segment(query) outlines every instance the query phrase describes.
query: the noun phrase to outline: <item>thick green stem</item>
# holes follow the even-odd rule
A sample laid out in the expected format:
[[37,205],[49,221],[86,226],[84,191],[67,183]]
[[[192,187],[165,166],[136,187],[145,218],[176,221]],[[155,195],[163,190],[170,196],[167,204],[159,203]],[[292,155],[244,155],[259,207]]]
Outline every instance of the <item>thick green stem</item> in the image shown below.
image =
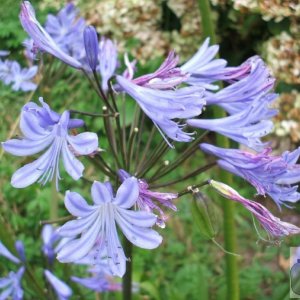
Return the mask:
[[[236,230],[234,220],[235,206],[234,202],[228,201],[223,201],[224,221],[224,236],[225,248],[227,252],[237,253],[237,247]],[[227,300],[235,300],[239,299],[239,279],[237,257],[233,255],[226,254],[226,268],[227,290]],[[209,0],[198,0],[200,11],[203,31],[204,37],[210,37],[212,44],[216,43],[216,39]],[[232,181],[232,176],[224,171],[220,170],[219,177],[221,181],[227,183],[225,184],[231,185]],[[230,145],[229,140],[223,136],[217,135],[217,145],[224,148],[228,148]],[[226,116],[226,113],[220,108],[216,107],[213,111],[214,118],[220,118]]]
[[123,300],[131,300],[132,298],[132,261],[133,257],[132,248],[133,248],[131,242],[129,241],[125,238],[124,243],[124,249],[126,256],[128,259],[128,261],[126,263],[126,272],[123,278],[122,285],[123,283],[122,293],[123,291]]

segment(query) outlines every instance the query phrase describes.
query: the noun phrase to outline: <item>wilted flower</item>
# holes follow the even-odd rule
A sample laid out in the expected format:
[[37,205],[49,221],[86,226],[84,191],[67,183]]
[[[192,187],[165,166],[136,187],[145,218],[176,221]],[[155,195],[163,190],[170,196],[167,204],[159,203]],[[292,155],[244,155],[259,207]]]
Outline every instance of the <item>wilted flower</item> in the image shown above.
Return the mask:
[[109,79],[113,76],[117,67],[117,51],[116,44],[112,41],[110,39],[106,38],[103,37],[100,42],[99,57],[99,64],[100,62],[99,70],[101,75],[102,81],[102,89],[105,91],[109,90],[108,89],[108,83]]
[[[93,263],[96,264],[106,258],[111,273],[115,276],[123,276],[125,272],[125,268],[126,258],[117,234],[116,222],[127,239],[135,245],[142,248],[151,249],[158,247],[162,240],[161,236],[155,231],[150,228],[156,221],[156,216],[150,212],[129,210],[137,201],[139,193],[137,179],[132,177],[125,180],[119,188],[114,197],[110,183],[102,183],[95,181],[92,186],[91,192],[94,205],[88,205],[85,200],[77,193],[67,191],[65,198],[65,205],[69,212],[78,219],[69,221],[58,230],[61,236],[71,238],[69,242],[65,243],[58,252],[57,259],[62,262],[75,262],[89,255],[90,252],[96,250]],[[105,249],[106,257],[102,257],[103,249]]]
[[255,216],[262,226],[267,232],[269,234],[273,237],[278,238],[286,236],[300,233],[300,228],[290,223],[281,221],[280,219],[276,217],[268,210],[263,206],[255,201],[249,200],[241,196],[239,193],[229,186],[223,183],[212,180],[210,180],[210,185],[219,193],[226,198],[240,203],[249,211]]
[[44,274],[46,278],[51,285],[57,295],[58,299],[59,300],[68,300],[72,295],[72,291],[70,287],[68,285],[58,278],[48,270],[44,270]]
[[0,299],[2,300],[9,299],[18,300],[22,300],[24,292],[21,286],[21,280],[25,270],[25,269],[22,265],[16,273],[12,271],[10,272],[9,273],[7,277],[4,277],[0,278],[0,288],[4,290],[0,293]]
[[35,14],[34,10],[29,1],[24,1],[21,5],[20,21],[24,29],[33,40],[36,47],[43,51],[47,52],[73,67],[78,69],[82,69],[82,65],[79,60],[73,57],[62,49],[59,47],[62,46],[58,44],[41,25],[37,20]]
[[226,117],[218,119],[191,119],[187,120],[187,124],[194,127],[205,129],[217,132],[237,142],[245,145],[257,151],[261,151],[267,144],[262,142],[260,138],[268,134],[273,128],[273,123],[269,119],[277,114],[277,110],[268,108],[268,104],[269,97],[261,96],[254,100],[252,104],[244,110],[236,114]]
[[87,132],[73,136],[68,134],[69,128],[79,127],[83,125],[83,121],[76,119],[70,119],[70,114],[67,110],[61,115],[51,110],[49,106],[40,97],[41,107],[31,101],[23,107],[21,115],[20,128],[25,138],[17,139],[12,139],[2,143],[4,150],[16,156],[26,156],[35,154],[40,152],[46,150],[37,160],[24,166],[15,172],[11,181],[12,185],[17,188],[23,188],[28,186],[37,181],[44,184],[54,177],[56,180],[56,185],[58,190],[58,180],[60,179],[59,170],[59,163],[61,155],[66,172],[75,180],[78,180],[82,175],[84,169],[83,165],[74,155],[87,155],[92,153],[98,149],[98,138],[95,133]]
[[[157,192],[149,190],[149,186],[145,179],[138,179],[139,195],[136,204],[140,210],[151,212],[158,211],[159,213],[159,218],[157,218],[156,224],[164,229],[167,217],[159,205],[161,205],[176,211],[178,210],[172,201],[178,197],[178,193],[171,193]],[[121,169],[117,172],[122,182],[126,179],[130,177],[130,174]]]
[[205,100],[203,98],[204,88],[194,86],[181,88],[176,90],[158,90],[140,86],[133,83],[120,76],[117,76],[117,81],[121,88],[133,98],[139,105],[144,112],[153,122],[167,142],[172,147],[165,137],[166,136],[176,141],[183,142],[189,142],[192,140],[191,133],[187,133],[182,130],[185,126],[185,123],[181,123],[171,120],[177,118],[182,119],[189,118],[200,115],[205,104]]
[[300,193],[297,192],[298,186],[291,185],[300,181],[300,165],[296,164],[300,154],[300,147],[292,152],[286,151],[280,156],[275,156],[271,155],[272,149],[268,148],[259,154],[255,154],[248,152],[235,149],[225,149],[206,144],[201,144],[200,148],[204,151],[219,157],[220,159],[218,163],[220,167],[243,178],[253,185],[259,194],[264,195],[268,194],[276,203],[279,206],[286,201],[293,202],[300,200]]

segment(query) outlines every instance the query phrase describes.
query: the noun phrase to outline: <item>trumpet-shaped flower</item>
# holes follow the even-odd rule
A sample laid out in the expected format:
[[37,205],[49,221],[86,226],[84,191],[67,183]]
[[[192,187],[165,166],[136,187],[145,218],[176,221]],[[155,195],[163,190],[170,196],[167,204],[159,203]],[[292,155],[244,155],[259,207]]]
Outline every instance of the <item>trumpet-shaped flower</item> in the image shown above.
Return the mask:
[[168,56],[158,69],[153,73],[148,74],[135,78],[132,82],[140,86],[148,87],[150,88],[163,90],[167,89],[171,89],[175,87],[181,83],[187,80],[190,74],[184,72],[178,67],[176,67],[179,61],[179,56],[177,56],[173,50],[168,55]]
[[[161,205],[176,211],[178,210],[172,201],[177,198],[179,194],[175,193],[157,192],[149,190],[149,186],[147,182],[143,179],[138,179],[139,192],[139,196],[136,204],[140,210],[149,212],[158,211],[159,213],[159,218],[157,218],[156,224],[164,229],[167,217],[159,205]],[[121,180],[123,181],[131,176],[125,170],[119,169],[118,174]]]
[[259,151],[266,147],[267,143],[263,143],[260,138],[268,134],[272,129],[274,124],[269,119],[277,114],[277,110],[269,108],[269,98],[266,96],[260,96],[248,107],[239,113],[226,117],[218,119],[193,119],[187,120],[187,124],[191,126],[217,132],[237,142],[245,145],[252,149]]
[[222,168],[234,174],[243,178],[255,187],[258,193],[262,195],[269,195],[276,203],[279,206],[286,201],[293,202],[300,200],[300,194],[298,191],[298,186],[293,185],[300,181],[300,165],[296,163],[300,154],[300,147],[292,152],[285,151],[281,156],[275,156],[271,155],[272,149],[268,148],[259,154],[255,154],[244,151],[233,149],[225,149],[206,144],[201,144],[200,148],[204,151],[219,157],[221,159],[217,162]]
[[[123,182],[114,197],[111,185],[107,182],[106,184],[95,181],[92,186],[91,192],[93,200],[93,205],[89,205],[79,194],[67,191],[65,198],[65,206],[70,213],[78,219],[65,223],[59,230],[59,234],[64,237],[69,237],[70,241],[64,244],[58,252],[57,259],[61,262],[75,262],[88,256],[94,250],[99,254],[94,256],[94,265],[106,258],[107,262],[112,275],[122,277],[125,272],[125,268],[126,258],[117,234],[116,223],[129,241],[140,248],[151,249],[158,247],[162,240],[161,236],[155,231],[150,228],[156,221],[156,217],[153,213],[129,210],[136,203],[139,193],[137,178],[132,177],[127,179]],[[105,252],[107,257],[102,257]]]
[[4,289],[3,290],[0,294],[0,299],[3,300],[8,299],[17,300],[21,300],[23,299],[23,295],[24,293],[21,284],[21,280],[25,270],[25,269],[22,265],[16,273],[12,271],[10,272],[9,273],[7,277],[4,277],[0,278],[0,289]]
[[100,62],[99,69],[102,80],[102,89],[105,91],[109,90],[108,89],[108,83],[109,79],[113,76],[117,67],[117,63],[118,61],[116,44],[112,41],[110,39],[106,38],[103,37],[100,42],[99,48],[99,64]]
[[226,198],[240,203],[249,211],[255,216],[262,226],[267,232],[269,234],[273,237],[278,238],[291,235],[300,233],[300,228],[294,225],[287,222],[282,221],[276,217],[268,210],[263,206],[255,201],[249,200],[241,196],[239,193],[229,186],[223,183],[212,180],[210,180],[210,185],[219,193]]
[[44,270],[44,274],[46,278],[51,285],[55,292],[58,298],[58,300],[68,300],[72,295],[72,291],[70,287],[64,282],[58,278],[52,273],[48,270]]
[[[255,99],[261,95],[265,94],[271,90],[274,86],[275,80],[271,75],[267,67],[260,57],[254,56],[246,61],[245,64],[251,66],[249,74],[240,80],[224,88],[216,93],[207,92],[205,98],[208,105],[217,105],[223,107],[228,113],[233,114],[237,113],[241,111],[246,107],[250,105]],[[277,96],[276,94],[271,94],[274,101]]]
[[32,39],[34,42],[35,46],[41,50],[51,54],[67,64],[73,67],[78,69],[82,68],[81,62],[77,59],[71,56],[63,49],[61,47],[50,35],[41,25],[36,18],[34,10],[29,1],[23,1],[21,5],[20,21],[24,29]]
[[230,82],[241,78],[246,75],[249,71],[249,65],[244,64],[239,67],[226,67],[227,63],[225,59],[214,59],[219,49],[218,45],[209,46],[209,40],[211,39],[207,38],[194,56],[179,68],[184,72],[190,74],[186,81],[188,83],[194,85],[199,85],[204,87],[207,89],[217,89],[218,87],[210,84],[213,82],[220,80],[224,80]]
[[31,101],[23,107],[20,122],[20,128],[24,136],[22,139],[12,139],[2,143],[4,150],[16,156],[26,156],[35,154],[40,152],[46,150],[38,159],[24,166],[15,172],[11,181],[12,185],[17,188],[23,188],[28,186],[37,181],[44,184],[55,177],[57,189],[60,177],[59,172],[59,165],[60,157],[62,157],[64,167],[67,172],[74,180],[78,180],[82,175],[84,168],[83,164],[74,155],[89,155],[98,149],[98,138],[95,133],[87,132],[76,135],[69,135],[68,129],[82,126],[84,121],[76,119],[70,119],[70,114],[67,110],[61,115],[51,110],[49,106],[40,97],[41,107]]
[[186,125],[172,119],[184,119],[198,116],[202,111],[203,106],[205,105],[205,101],[203,98],[204,90],[200,87],[187,87],[176,90],[157,90],[137,85],[127,80],[123,77],[117,75],[117,81],[123,91],[129,94],[139,105],[144,112],[153,122],[171,147],[172,147],[165,137],[166,136],[176,141],[183,142],[190,142],[192,138],[190,133],[187,133],[182,130]]

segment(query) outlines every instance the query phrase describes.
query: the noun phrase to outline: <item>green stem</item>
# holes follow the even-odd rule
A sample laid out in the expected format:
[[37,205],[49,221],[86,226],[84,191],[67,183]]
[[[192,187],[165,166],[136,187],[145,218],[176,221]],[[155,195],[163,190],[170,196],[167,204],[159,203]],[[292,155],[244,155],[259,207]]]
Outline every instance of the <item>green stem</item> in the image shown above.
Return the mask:
[[132,298],[132,260],[133,256],[132,249],[133,248],[131,242],[129,241],[125,238],[124,243],[124,248],[125,254],[128,259],[128,261],[126,261],[126,272],[123,278],[122,284],[123,286],[122,290],[123,296],[123,300],[131,300]]
[[[236,231],[234,219],[235,209],[235,203],[231,201],[223,201],[224,221],[224,238],[225,248],[227,252],[237,253],[237,244]],[[227,300],[239,300],[239,281],[238,266],[237,257],[226,253],[226,268],[227,290]],[[204,37],[210,37],[212,44],[216,43],[216,39],[209,0],[198,0],[201,17],[203,31]],[[219,177],[221,181],[229,185],[233,184],[232,183],[232,176],[228,173],[222,170],[219,172]],[[217,145],[224,148],[228,148],[230,145],[229,140],[223,136],[217,135]],[[217,107],[213,109],[213,114],[215,118],[225,117],[226,113],[220,108]]]
[[50,205],[50,220],[54,220],[58,218],[58,201],[59,201],[58,197],[58,193],[56,189],[56,181],[54,180],[52,180],[51,185],[51,193],[52,195]]

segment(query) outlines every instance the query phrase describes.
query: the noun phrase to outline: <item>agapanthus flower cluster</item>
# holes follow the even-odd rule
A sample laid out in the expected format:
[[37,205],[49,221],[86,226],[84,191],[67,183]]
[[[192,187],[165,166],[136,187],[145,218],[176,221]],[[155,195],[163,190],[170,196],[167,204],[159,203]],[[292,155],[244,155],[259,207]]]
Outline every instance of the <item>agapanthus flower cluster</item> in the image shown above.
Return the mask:
[[[197,149],[200,139],[195,141],[189,149],[189,143],[198,138],[196,128],[216,132],[257,152],[235,149],[225,149],[202,143],[201,149],[220,158],[218,162],[219,166],[245,179],[256,188],[259,194],[270,195],[279,206],[286,201],[295,202],[300,199],[296,184],[300,179],[298,160],[299,150],[284,153],[280,156],[272,156],[269,143],[261,139],[273,130],[272,118],[278,113],[272,106],[277,96],[273,91],[275,81],[262,59],[255,55],[236,67],[227,66],[227,60],[216,58],[219,46],[210,44],[207,38],[195,55],[183,65],[179,66],[179,58],[173,50],[154,72],[140,76],[135,76],[136,62],[125,57],[125,71],[118,60],[117,43],[103,36],[99,40],[95,28],[87,26],[72,3],[66,5],[56,16],[50,14],[44,27],[38,22],[33,8],[27,0],[21,4],[20,21],[30,37],[28,44],[34,54],[38,51],[48,53],[70,66],[81,71],[89,80],[105,106],[102,114],[65,110],[55,113],[41,97],[39,105],[32,101],[23,106],[20,119],[21,138],[14,138],[2,143],[3,150],[16,156],[31,156],[42,152],[39,158],[17,170],[12,177],[11,184],[17,188],[24,188],[38,181],[43,185],[50,181],[55,181],[57,190],[60,176],[60,161],[70,177],[75,180],[81,179],[85,166],[78,157],[87,156],[103,173],[97,172],[95,181],[85,178],[87,183],[91,182],[91,201],[87,201],[77,192],[67,190],[64,197],[64,204],[70,215],[67,222],[55,230],[48,225],[42,231],[43,245],[42,250],[48,261],[49,269],[44,270],[44,275],[59,299],[68,299],[72,294],[70,287],[55,275],[52,268],[55,255],[59,262],[90,265],[89,271],[92,275],[86,278],[73,276],[72,280],[94,291],[119,290],[121,286],[111,281],[111,276],[123,277],[130,259],[123,249],[123,243],[130,243],[143,249],[155,249],[162,243],[162,237],[153,227],[157,225],[163,228],[167,219],[164,207],[177,211],[173,201],[193,189],[188,189],[182,193],[154,191],[152,183],[177,168],[174,161],[169,168],[160,165],[150,177],[148,172],[169,147],[174,149],[177,142],[182,142],[187,149],[179,160],[180,164]],[[211,180],[209,184],[229,199],[242,203],[272,236],[279,237],[299,233],[299,228],[275,217],[260,204],[244,198],[231,188]],[[164,139],[148,158],[146,149],[150,147],[152,136],[144,144],[143,131],[137,139],[136,162],[132,162],[135,133],[139,132],[133,120],[128,140],[125,116],[121,128],[118,93],[123,95],[123,104],[132,99],[144,119],[148,118]],[[100,139],[107,139],[116,164],[105,160],[99,148],[97,134],[89,131],[78,133],[77,128],[86,128],[84,120],[72,118],[74,113],[95,117],[103,117],[105,133]],[[220,119],[202,118],[202,112],[208,105],[216,105],[228,114]],[[176,180],[166,184],[157,184],[156,187],[168,186],[181,181]],[[145,148],[144,156],[139,156],[140,144]],[[225,81],[226,87],[219,88],[217,81]],[[106,181],[99,181],[103,174],[110,178]],[[125,238],[122,244],[120,238],[121,233]],[[138,119],[138,112],[134,118]]]

